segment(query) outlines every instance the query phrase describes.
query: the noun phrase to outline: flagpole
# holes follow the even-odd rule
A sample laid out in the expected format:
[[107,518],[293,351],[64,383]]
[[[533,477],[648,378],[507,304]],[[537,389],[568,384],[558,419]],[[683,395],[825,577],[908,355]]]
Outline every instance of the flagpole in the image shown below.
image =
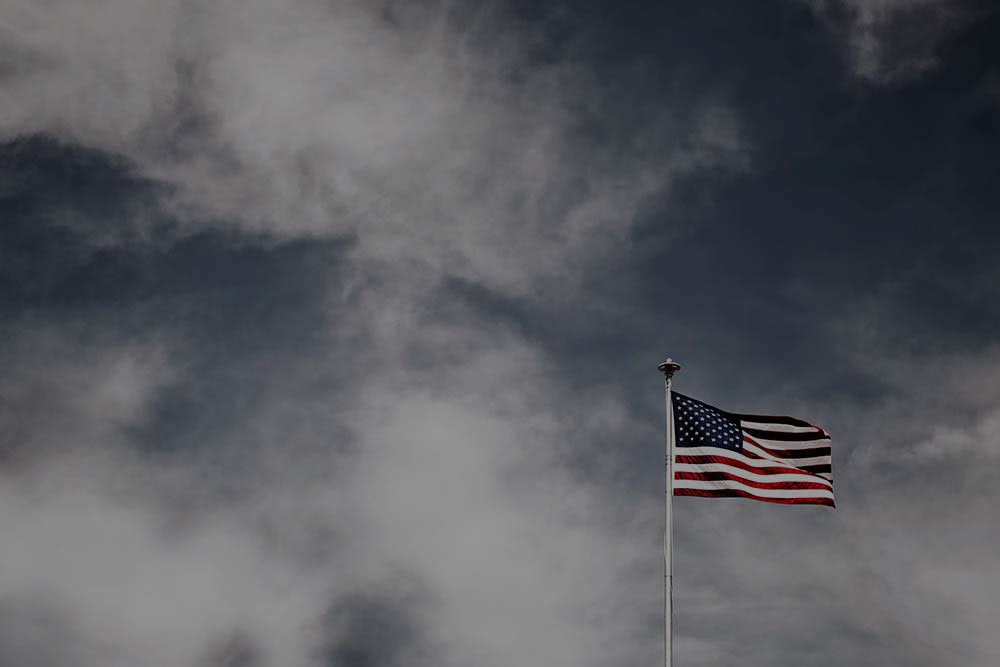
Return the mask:
[[666,479],[664,537],[664,667],[672,667],[672,620],[673,616],[672,599],[672,582],[673,578],[672,559],[672,502],[674,481],[673,464],[674,431],[673,427],[671,394],[673,374],[682,368],[668,356],[666,361],[658,365],[658,369],[664,374],[665,382],[666,426],[666,458],[665,475]]

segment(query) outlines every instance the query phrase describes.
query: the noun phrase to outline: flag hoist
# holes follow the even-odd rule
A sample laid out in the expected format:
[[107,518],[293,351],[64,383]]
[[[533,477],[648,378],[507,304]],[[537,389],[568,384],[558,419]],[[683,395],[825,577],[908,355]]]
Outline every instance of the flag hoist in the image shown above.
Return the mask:
[[672,602],[673,586],[672,551],[672,496],[739,497],[772,503],[834,506],[831,439],[824,429],[794,417],[741,414],[729,412],[673,391],[672,378],[681,366],[669,358],[657,366],[665,378],[666,435],[664,553],[664,666],[672,667]]
[[682,367],[669,358],[657,366],[664,375],[665,385],[666,424],[665,457],[665,474],[666,484],[665,495],[664,552],[664,622],[665,626],[664,643],[664,667],[671,667],[672,663],[672,534],[672,505],[674,474],[673,445],[673,425],[671,392],[673,375]]

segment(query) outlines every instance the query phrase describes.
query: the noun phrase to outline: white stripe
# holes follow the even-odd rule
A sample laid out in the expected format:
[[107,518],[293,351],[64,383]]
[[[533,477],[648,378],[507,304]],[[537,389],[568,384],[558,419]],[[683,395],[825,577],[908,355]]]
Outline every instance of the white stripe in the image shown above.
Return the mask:
[[764,460],[746,457],[741,453],[729,449],[703,446],[704,447],[679,447],[675,449],[675,455],[702,456],[710,456],[723,457],[742,462],[748,465],[758,468],[788,467],[793,468],[798,467],[781,460],[777,460],[769,456]]
[[822,448],[831,449],[831,442],[828,438],[810,441],[783,441],[766,439],[748,434],[753,440],[767,447],[777,449],[792,450]]
[[676,463],[674,472],[686,472],[695,473],[718,472],[739,477],[746,480],[767,483],[798,482],[827,484],[831,489],[833,485],[814,475],[805,473],[799,474],[784,473],[772,474],[757,474],[729,465],[717,463],[706,463],[696,464]]
[[[749,466],[762,469],[774,468],[778,467],[795,469],[798,467],[783,460],[775,460],[770,457],[763,459],[749,458],[738,452],[724,448],[710,447],[684,447],[674,450],[677,455],[698,456],[711,456],[743,463]],[[816,475],[832,483],[832,473],[813,473],[803,470],[802,474],[807,476]],[[703,464],[683,464],[699,466]],[[721,465],[726,465],[725,460]]]
[[832,490],[806,489],[785,490],[781,489],[762,489],[743,485],[734,480],[711,481],[693,480],[675,480],[674,489],[692,489],[717,490],[738,489],[757,496],[771,498],[828,498],[832,500],[834,498]]
[[745,450],[758,455],[769,460],[784,463],[791,467],[796,467],[800,468],[804,466],[823,464],[832,464],[832,456],[807,457],[790,459],[786,458],[779,458],[771,455],[751,443],[744,441],[743,445]]
[[744,418],[740,420],[742,427],[778,432],[793,433],[813,433],[818,432],[822,429],[814,426],[794,426],[792,425],[757,422]]

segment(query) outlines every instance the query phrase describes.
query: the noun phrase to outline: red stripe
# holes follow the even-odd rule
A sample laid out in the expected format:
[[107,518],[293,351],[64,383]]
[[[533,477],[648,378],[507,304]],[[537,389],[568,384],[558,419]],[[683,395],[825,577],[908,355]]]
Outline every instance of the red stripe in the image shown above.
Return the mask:
[[742,485],[754,488],[778,490],[821,490],[832,491],[831,485],[814,482],[763,482],[747,479],[721,471],[698,472],[675,472],[675,480],[722,481],[735,481]]
[[759,501],[783,504],[814,504],[835,507],[834,500],[824,497],[806,498],[773,498],[760,496],[736,489],[713,490],[701,489],[674,489],[674,496],[720,497],[741,497]]
[[[774,465],[763,468],[759,468],[733,458],[713,455],[684,455],[676,454],[675,458],[676,462],[695,465],[706,463],[716,463],[726,465],[761,474],[796,474],[815,475],[813,473],[778,462],[774,462]],[[764,461],[768,460],[744,451],[744,456]]]
[[797,450],[788,450],[774,449],[767,447],[744,433],[743,440],[750,443],[777,458],[791,459],[800,458],[810,458],[831,455],[831,447]]

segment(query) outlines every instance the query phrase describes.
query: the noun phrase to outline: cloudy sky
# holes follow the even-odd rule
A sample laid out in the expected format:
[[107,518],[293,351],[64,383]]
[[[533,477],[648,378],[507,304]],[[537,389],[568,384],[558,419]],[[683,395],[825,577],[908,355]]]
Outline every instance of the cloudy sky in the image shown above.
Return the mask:
[[678,666],[1000,665],[1000,227],[1000,12],[988,2],[913,0],[783,0],[772,2],[581,3],[281,0],[1,0],[0,26],[0,664],[16,667],[252,667],[649,666],[661,661],[663,392],[656,364],[669,354],[683,364],[677,388],[730,411],[791,414],[823,425],[833,436],[838,509],[682,497],[675,502],[675,661]]

